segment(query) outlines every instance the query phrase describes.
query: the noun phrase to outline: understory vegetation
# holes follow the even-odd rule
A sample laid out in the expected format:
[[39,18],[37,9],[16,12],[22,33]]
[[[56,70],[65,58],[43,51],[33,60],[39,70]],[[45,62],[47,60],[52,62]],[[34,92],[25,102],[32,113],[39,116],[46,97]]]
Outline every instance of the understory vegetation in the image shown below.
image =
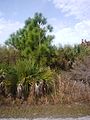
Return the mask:
[[68,45],[64,46],[65,47],[52,45],[52,40],[53,42],[54,37],[51,33],[53,29],[53,27],[47,23],[47,19],[40,13],[35,13],[34,17],[32,18],[28,18],[25,22],[25,23],[24,27],[18,30],[14,33],[10,35],[9,39],[7,39],[4,46],[0,46],[0,105],[6,104],[14,104],[19,105],[22,103],[26,102],[29,104],[51,104],[62,103],[83,102],[90,102],[90,46],[79,44],[81,45],[74,45],[73,47]]

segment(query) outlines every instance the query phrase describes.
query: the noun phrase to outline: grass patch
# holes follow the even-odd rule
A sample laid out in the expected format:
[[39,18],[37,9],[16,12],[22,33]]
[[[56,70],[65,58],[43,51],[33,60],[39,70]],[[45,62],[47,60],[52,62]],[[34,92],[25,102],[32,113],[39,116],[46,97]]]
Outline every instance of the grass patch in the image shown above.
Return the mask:
[[72,104],[66,104],[62,105],[64,104],[48,105],[29,105],[23,104],[20,106],[13,105],[11,106],[1,106],[0,109],[0,117],[3,118],[12,118],[10,117],[17,118],[31,118],[36,117],[34,118],[39,117],[51,117],[49,116],[56,117],[76,117],[90,115],[90,104],[83,104],[85,103],[81,104],[79,103],[75,104],[76,103]]

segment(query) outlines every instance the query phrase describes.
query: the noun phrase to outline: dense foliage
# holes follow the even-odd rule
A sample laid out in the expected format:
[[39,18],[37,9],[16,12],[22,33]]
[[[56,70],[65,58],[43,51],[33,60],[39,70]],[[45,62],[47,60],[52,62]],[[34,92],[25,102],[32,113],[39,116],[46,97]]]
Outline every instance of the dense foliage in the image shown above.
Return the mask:
[[[63,47],[59,47],[52,45],[52,41],[54,38],[54,36],[49,34],[52,32],[53,28],[52,26],[47,24],[47,21],[45,17],[40,13],[35,13],[34,17],[32,18],[28,18],[25,22],[25,23],[24,27],[18,30],[14,33],[10,35],[9,39],[5,42],[6,45],[0,47],[0,87],[2,87],[1,84],[3,82],[5,86],[6,93],[3,94],[8,95],[10,95],[15,98],[16,96],[16,92],[17,86],[19,83],[23,83],[23,86],[24,84],[26,91],[24,92],[27,92],[28,83],[31,86],[32,83],[39,82],[42,80],[46,81],[47,84],[51,87],[51,86],[54,87],[53,83],[56,81],[54,81],[55,77],[55,74],[60,74],[61,71],[68,71],[71,69],[73,69],[73,64],[78,60],[83,60],[83,56],[90,55],[90,47],[85,46],[81,45],[76,45],[73,47],[68,45],[68,46]],[[2,92],[4,91],[0,90],[0,95],[4,93]],[[52,91],[50,87],[49,89]],[[4,77],[1,76],[5,75],[4,76]]]

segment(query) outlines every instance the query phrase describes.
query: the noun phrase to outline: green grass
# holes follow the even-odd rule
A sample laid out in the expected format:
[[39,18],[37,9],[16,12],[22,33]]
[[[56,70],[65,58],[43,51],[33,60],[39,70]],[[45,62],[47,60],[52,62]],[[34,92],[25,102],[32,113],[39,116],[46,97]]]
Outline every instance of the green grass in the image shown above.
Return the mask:
[[66,104],[62,105],[64,104],[48,105],[29,105],[23,104],[20,106],[13,105],[11,106],[1,106],[0,109],[0,116],[1,118],[5,118],[6,116],[6,118],[11,117],[19,118],[19,117],[23,118],[42,117],[51,117],[49,116],[56,117],[76,117],[90,115],[90,104],[81,104],[77,103],[79,104],[71,104],[71,105]]

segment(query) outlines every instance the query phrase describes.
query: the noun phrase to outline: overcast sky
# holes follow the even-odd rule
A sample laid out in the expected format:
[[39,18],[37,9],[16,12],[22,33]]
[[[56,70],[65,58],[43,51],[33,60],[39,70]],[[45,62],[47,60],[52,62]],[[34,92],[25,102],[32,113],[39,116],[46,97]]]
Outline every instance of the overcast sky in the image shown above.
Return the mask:
[[47,19],[48,23],[50,23],[54,28],[53,34],[55,35],[55,39],[54,39],[53,43],[57,45],[60,44],[64,45],[67,44],[75,44],[80,43],[82,38],[85,39],[90,40],[90,0],[0,0],[0,44],[2,44],[4,43],[6,39],[8,39],[10,34],[23,27],[24,23],[25,20],[29,17],[33,17],[34,13],[37,12],[41,12]]

